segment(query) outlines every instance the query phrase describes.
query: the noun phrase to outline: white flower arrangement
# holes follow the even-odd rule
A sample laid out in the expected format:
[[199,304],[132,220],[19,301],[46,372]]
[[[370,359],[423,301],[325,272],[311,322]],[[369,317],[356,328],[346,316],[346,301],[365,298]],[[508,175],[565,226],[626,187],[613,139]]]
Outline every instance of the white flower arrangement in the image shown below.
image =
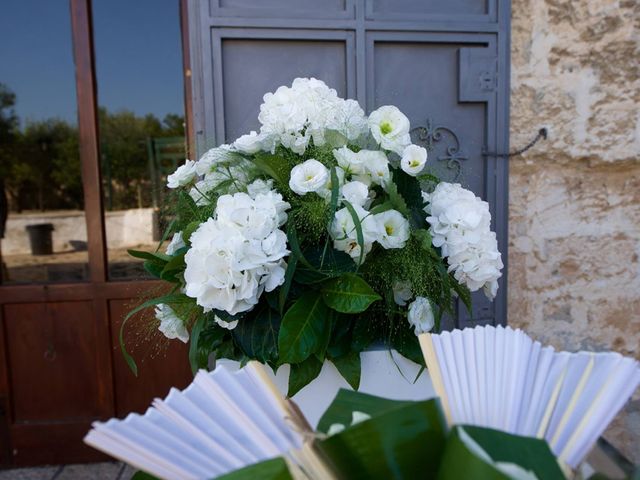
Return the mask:
[[[343,100],[320,80],[300,78],[265,95],[258,118],[261,127],[228,144],[208,150],[197,162],[188,161],[168,177],[168,187],[176,191],[175,218],[166,235],[173,236],[165,254],[134,252],[154,275],[175,285],[173,293],[155,300],[165,334],[185,339],[183,328],[190,327],[194,368],[202,365],[207,352],[239,360],[254,358],[274,366],[292,364],[290,384],[296,389],[313,379],[326,358],[333,361],[350,383],[357,388],[359,352],[373,342],[383,342],[422,364],[415,335],[438,328],[443,314],[452,314],[456,297],[469,306],[471,292],[482,289],[491,300],[496,294],[502,265],[487,203],[459,185],[435,181],[429,169],[427,149],[411,143],[409,119],[395,106],[381,106],[367,117],[355,100]],[[182,320],[170,308],[179,303]]]

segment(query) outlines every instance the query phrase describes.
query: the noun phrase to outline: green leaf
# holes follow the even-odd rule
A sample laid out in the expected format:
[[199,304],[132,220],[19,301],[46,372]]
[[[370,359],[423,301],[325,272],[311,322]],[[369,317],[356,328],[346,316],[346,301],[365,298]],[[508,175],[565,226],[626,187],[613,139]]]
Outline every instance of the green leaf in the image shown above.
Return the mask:
[[291,365],[289,378],[288,391],[287,396],[292,397],[300,390],[307,385],[318,376],[322,368],[323,362],[318,359],[314,356],[311,356],[300,363]]
[[163,265],[167,263],[171,258],[171,257],[165,254],[156,252],[156,253],[151,252],[128,249],[127,251],[129,255],[139,259],[151,261],[151,262]]
[[136,471],[133,475],[130,480],[159,480],[158,478],[154,476],[143,471]]
[[184,271],[185,267],[184,253],[173,257],[168,261],[164,267],[161,272],[160,279],[171,282],[178,281],[176,275]]
[[282,157],[276,155],[260,152],[255,155],[252,163],[264,174],[272,178],[282,186],[288,186],[291,167],[288,162]]
[[558,464],[547,443],[541,439],[523,437],[487,428],[470,426],[457,426],[452,430],[446,443],[437,479],[442,480],[451,480],[463,478],[470,480],[506,480],[510,477],[497,469],[494,465],[479,457],[461,438],[461,429],[487,453],[493,462],[502,462],[513,463],[533,472],[540,479],[560,480],[565,478]]
[[342,275],[344,273],[355,271],[356,266],[351,257],[347,254],[333,248],[329,244],[325,247],[316,246],[304,252],[305,257],[307,261],[311,266],[303,265],[298,266],[293,279],[297,282],[307,285],[321,282],[328,279]]
[[162,272],[164,268],[164,265],[148,260],[143,262],[143,268],[151,275],[156,278],[160,279],[162,275]]
[[171,221],[165,229],[160,240],[159,241],[155,251],[157,253],[164,242],[168,239],[169,235],[173,232],[174,226],[176,225],[176,221],[177,220],[173,219]]
[[361,364],[360,353],[355,352],[351,352],[346,355],[336,358],[331,359],[334,364],[340,373],[354,390],[358,390],[361,377]]
[[382,298],[362,278],[355,274],[350,273],[346,273],[335,279],[329,280],[323,285],[322,292],[322,296],[326,304],[331,308],[342,313],[359,313],[363,312],[374,302]]
[[192,222],[191,222],[186,226],[182,232],[182,238],[184,243],[188,245],[190,245],[190,238],[193,233],[198,229],[202,222],[198,221],[194,221]]
[[148,300],[131,310],[124,318],[121,324],[119,332],[119,342],[122,354],[127,364],[136,377],[138,373],[138,369],[134,359],[127,351],[124,342],[124,329],[126,324],[131,317],[137,313],[145,309],[162,303],[171,305],[172,304],[181,304],[194,302],[192,301],[194,300],[180,293],[173,293]]
[[381,326],[379,322],[371,322],[371,317],[360,315],[355,319],[352,331],[350,348],[354,351],[361,352],[365,350],[373,343],[376,338],[379,338],[378,334],[380,333]]
[[247,466],[224,475],[216,477],[216,480],[293,480],[286,463],[281,456],[276,458],[267,460]]
[[303,361],[318,350],[326,328],[329,311],[318,291],[307,291],[289,308],[282,320],[278,338],[278,344],[280,363],[288,363],[295,364]]
[[308,268],[312,269],[314,268],[305,258],[301,250],[298,239],[296,230],[292,223],[289,223],[287,230],[287,238],[292,252],[300,263]]
[[390,335],[389,342],[392,348],[396,349],[400,354],[420,365],[425,365],[424,357],[421,350],[418,339],[408,322],[403,317],[401,321],[394,325]]
[[409,209],[406,202],[402,196],[398,191],[398,189],[394,181],[387,182],[386,192],[389,197],[389,200],[395,210],[397,210],[404,215],[407,216],[409,215]]
[[372,215],[374,215],[385,212],[385,211],[392,210],[394,206],[391,201],[387,201],[372,208],[369,212]]
[[278,290],[279,294],[278,299],[278,304],[281,315],[284,311],[291,286],[296,269],[298,258],[293,251],[289,256],[287,260],[287,267],[285,271],[284,281]]
[[426,226],[426,215],[424,211],[424,201],[422,197],[422,190],[419,182],[417,178],[409,175],[400,169],[393,169],[393,182],[396,185],[398,193],[404,200],[408,207],[407,215],[411,225],[415,228],[420,228]]
[[347,389],[340,389],[331,403],[320,419],[316,430],[325,433],[329,430],[330,426],[336,423],[346,425],[350,425],[353,411],[359,411],[367,414],[373,417],[389,411],[409,405],[415,402],[410,401],[389,399]]
[[357,243],[360,247],[360,253],[359,258],[357,264],[361,265],[363,261],[365,248],[364,241],[364,237],[362,229],[362,225],[359,217],[357,213],[351,203],[345,200],[343,203],[347,209],[351,216],[355,226]]
[[261,309],[255,315],[248,315],[241,319],[236,328],[232,330],[232,334],[237,343],[248,357],[255,359],[263,363],[275,362],[278,357],[278,337],[280,326],[281,318],[280,314],[270,308],[266,307]]
[[[372,418],[347,428],[343,431],[317,443],[318,449],[331,463],[340,474],[340,478],[376,480],[389,479],[431,479],[436,478],[444,445],[447,429],[446,423],[437,399],[418,402],[395,402],[397,406],[378,412],[367,412],[367,402],[358,402],[354,395],[345,419],[336,423],[350,425],[353,410],[368,413]],[[355,391],[350,393],[362,396]]]
[[467,309],[470,315],[472,314],[472,302],[471,293],[468,287],[459,283],[451,274],[451,285],[453,289],[461,300]]
[[193,326],[190,334],[189,353],[188,355],[193,375],[201,368],[206,368],[206,362],[203,366],[198,354],[199,352],[198,346],[199,346],[200,335],[206,323],[206,316],[200,315]]
[[335,166],[330,168],[331,182],[331,193],[329,211],[329,223],[328,227],[330,231],[330,226],[334,219],[335,213],[336,212],[339,198],[339,179],[337,175],[337,171]]
[[178,194],[177,205],[176,203],[177,226],[181,229],[185,228],[190,223],[197,220],[200,220],[201,215],[198,206],[188,193],[184,191],[180,191]]
[[332,330],[335,317],[338,313],[332,310],[328,310],[327,322],[327,326],[323,329],[323,335],[320,340],[319,345],[317,349],[314,353],[316,357],[322,362],[323,362],[326,356],[326,352],[332,335]]
[[327,349],[327,354],[331,357],[339,357],[347,354],[351,349],[351,331],[352,319],[353,317],[333,311],[332,333],[329,345]]

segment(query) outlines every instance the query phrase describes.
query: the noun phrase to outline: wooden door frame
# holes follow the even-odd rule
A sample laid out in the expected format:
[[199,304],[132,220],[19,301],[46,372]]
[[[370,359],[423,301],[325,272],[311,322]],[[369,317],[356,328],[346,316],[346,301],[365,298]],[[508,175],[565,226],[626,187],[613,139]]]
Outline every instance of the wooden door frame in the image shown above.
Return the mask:
[[[11,398],[11,369],[6,341],[6,329],[3,306],[14,303],[32,303],[66,301],[91,301],[96,317],[86,320],[94,322],[94,332],[98,341],[96,347],[96,361],[101,374],[97,380],[99,392],[99,409],[101,418],[109,418],[116,413],[115,396],[114,357],[111,334],[109,300],[136,298],[149,288],[155,288],[160,282],[146,280],[110,281],[108,277],[108,262],[99,145],[98,97],[96,76],[92,10],[92,0],[69,0],[77,101],[79,146],[88,246],[89,279],[85,282],[23,285],[0,285],[0,465],[15,464],[11,442],[11,434],[32,435],[45,435],[47,431],[55,435],[60,427],[64,428],[65,424],[48,426],[39,424],[19,425],[14,423],[15,416]],[[186,137],[185,147],[189,157],[194,155],[194,137],[192,117],[192,95],[188,27],[188,9],[187,0],[178,0],[182,43]],[[97,454],[93,456],[79,458],[88,460],[105,458]],[[68,446],[61,445],[61,453]]]

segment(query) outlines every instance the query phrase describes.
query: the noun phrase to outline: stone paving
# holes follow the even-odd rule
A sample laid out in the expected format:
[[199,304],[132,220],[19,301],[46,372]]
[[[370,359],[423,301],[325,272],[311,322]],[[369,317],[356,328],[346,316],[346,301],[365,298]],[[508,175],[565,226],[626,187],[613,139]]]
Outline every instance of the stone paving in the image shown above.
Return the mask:
[[0,480],[110,480],[130,480],[135,470],[131,467],[125,464],[118,462],[104,462],[100,463],[35,467],[0,470]]

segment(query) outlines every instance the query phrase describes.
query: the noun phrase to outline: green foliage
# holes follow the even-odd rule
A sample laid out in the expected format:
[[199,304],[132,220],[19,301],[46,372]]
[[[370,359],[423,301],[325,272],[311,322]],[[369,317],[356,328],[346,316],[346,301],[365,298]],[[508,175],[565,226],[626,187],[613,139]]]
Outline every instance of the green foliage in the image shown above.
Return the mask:
[[332,358],[332,361],[340,373],[354,390],[358,390],[361,377],[361,366],[360,353],[356,352],[350,352],[345,355],[336,358]]
[[382,298],[369,286],[365,280],[355,274],[347,273],[335,279],[330,280],[323,284],[322,289],[322,297],[325,303],[331,308],[342,313],[362,313],[374,302]]
[[316,246],[306,250],[304,254],[307,263],[302,264],[296,269],[294,278],[296,282],[303,284],[315,284],[334,277],[339,276],[345,273],[354,272],[356,268],[355,264],[349,255],[333,248],[327,241],[324,246]]
[[216,480],[294,480],[289,472],[286,461],[281,457],[279,457],[253,464],[224,475],[217,477]]
[[239,321],[238,326],[232,331],[232,335],[237,344],[248,358],[256,359],[261,362],[276,365],[278,358],[278,337],[280,328],[281,318],[280,314],[272,309],[268,306],[264,306],[255,313],[251,312]]
[[507,480],[511,477],[499,470],[495,466],[479,456],[460,437],[466,433],[483,450],[487,453],[493,462],[513,463],[534,473],[537,479],[561,480],[565,478],[557,462],[546,441],[541,439],[518,436],[487,428],[471,426],[459,426],[453,428],[447,440],[437,478],[441,480],[451,480],[463,478],[471,480]]
[[320,427],[333,423],[339,423],[346,426],[350,425],[352,412],[357,411],[369,414],[372,418],[347,428],[343,431],[317,443],[318,448],[331,462],[342,478],[382,480],[391,478],[400,479],[435,478],[438,470],[447,432],[447,427],[437,399],[418,402],[396,402],[369,396],[362,400],[363,394],[352,392],[346,399],[342,389],[321,420]]
[[289,216],[289,222],[300,234],[301,238],[306,245],[317,245],[327,236],[327,225],[329,221],[330,207],[324,199],[313,193],[309,193],[303,197],[294,197],[290,202],[292,206]]
[[290,397],[294,396],[298,391],[308,384],[319,375],[323,364],[321,360],[312,355],[308,358],[300,363],[291,365],[290,372],[288,390],[287,396]]
[[283,317],[278,337],[279,357],[280,363],[289,363],[294,364],[302,362],[317,351],[321,345],[321,340],[324,335],[324,329],[327,328],[326,320],[329,314],[328,308],[323,301],[319,292],[309,290],[302,295],[289,309]]

